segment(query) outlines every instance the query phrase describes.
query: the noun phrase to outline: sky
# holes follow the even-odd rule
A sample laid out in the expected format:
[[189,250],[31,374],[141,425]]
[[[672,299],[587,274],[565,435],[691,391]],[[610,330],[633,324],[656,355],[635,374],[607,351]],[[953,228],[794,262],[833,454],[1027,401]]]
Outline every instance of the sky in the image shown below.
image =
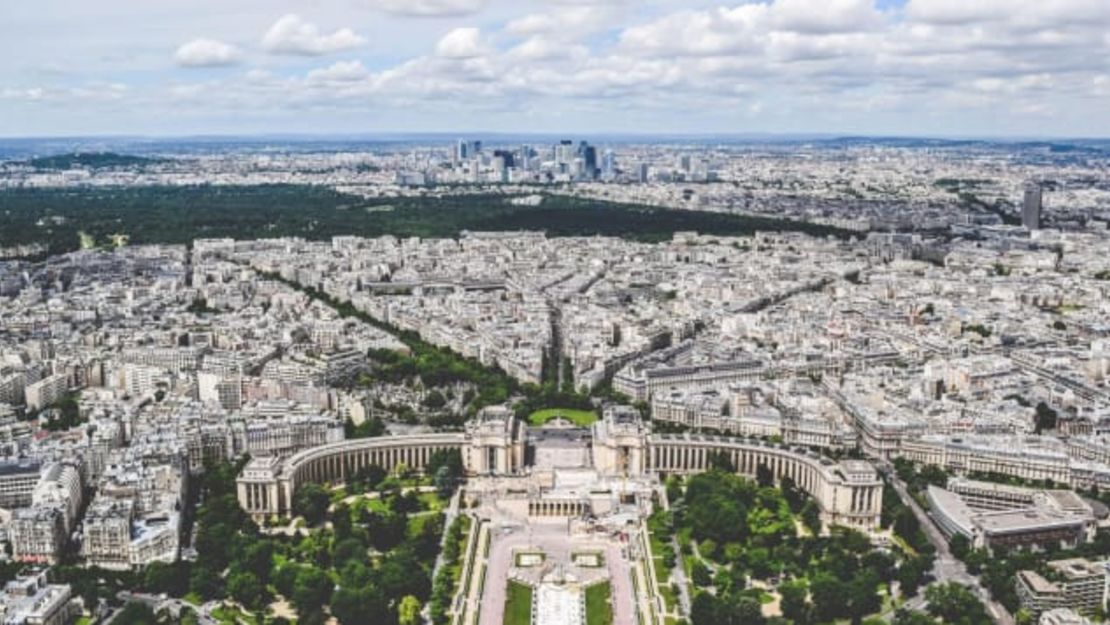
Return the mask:
[[7,0],[0,11],[0,136],[272,134],[366,135],[378,132],[442,132],[682,134],[809,133],[935,136],[1110,137],[1110,0],[765,0],[761,2],[659,0]]

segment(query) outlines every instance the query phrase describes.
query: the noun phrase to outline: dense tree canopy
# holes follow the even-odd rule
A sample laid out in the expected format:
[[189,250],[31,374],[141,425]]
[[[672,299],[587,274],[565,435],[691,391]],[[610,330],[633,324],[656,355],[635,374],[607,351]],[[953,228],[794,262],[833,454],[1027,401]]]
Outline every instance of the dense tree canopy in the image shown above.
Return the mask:
[[802,231],[818,236],[850,236],[846,231],[806,222],[714,212],[657,208],[556,195],[547,196],[540,206],[513,205],[502,195],[465,194],[368,200],[317,185],[209,186],[205,185],[60,189],[15,188],[0,191],[0,204],[6,208],[5,228],[0,229],[0,248],[14,244],[43,243],[54,253],[77,250],[80,230],[102,245],[114,234],[127,234],[134,244],[161,243],[186,244],[203,237],[256,238],[261,231],[272,237],[296,236],[319,240],[338,235],[452,237],[464,230],[545,230],[552,236],[608,235],[646,241],[669,240],[677,230],[722,235],[745,235],[760,231]]
[[325,518],[330,501],[330,495],[321,485],[309,483],[302,486],[294,493],[292,504],[293,513],[305,518],[310,525],[316,525],[322,522]]

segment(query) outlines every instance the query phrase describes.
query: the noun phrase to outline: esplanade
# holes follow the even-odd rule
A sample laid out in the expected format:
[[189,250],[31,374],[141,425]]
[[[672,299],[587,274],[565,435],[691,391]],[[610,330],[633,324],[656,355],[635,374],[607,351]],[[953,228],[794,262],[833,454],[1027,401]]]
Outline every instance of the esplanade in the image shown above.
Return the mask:
[[[872,465],[862,460],[836,461],[805,449],[789,447],[756,439],[744,439],[692,434],[653,434],[634,409],[621,406],[607,408],[603,417],[591,427],[586,458],[591,469],[604,478],[686,475],[708,471],[723,457],[738,473],[753,477],[765,466],[776,482],[787,477],[816,500],[823,522],[868,529],[878,525],[881,511],[882,482]],[[375,465],[390,471],[401,465],[420,472],[437,450],[459,450],[467,476],[525,476],[532,473],[527,448],[528,430],[506,407],[490,407],[469,422],[463,432],[404,435],[342,441],[311,448],[287,457],[257,457],[246,465],[237,480],[239,504],[255,518],[289,514],[294,492],[307,483],[339,484],[364,467]],[[572,513],[582,508],[567,506]]]

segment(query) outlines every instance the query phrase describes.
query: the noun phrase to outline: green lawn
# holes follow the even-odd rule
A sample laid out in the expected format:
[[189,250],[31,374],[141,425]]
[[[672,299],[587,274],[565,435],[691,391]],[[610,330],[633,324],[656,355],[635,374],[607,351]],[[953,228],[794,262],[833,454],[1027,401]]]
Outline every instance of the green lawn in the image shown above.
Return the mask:
[[606,581],[586,588],[586,625],[613,625],[613,615],[611,603],[611,583]]
[[593,411],[577,409],[559,408],[547,408],[532,413],[528,419],[529,423],[533,425],[543,425],[557,417],[563,417],[575,424],[582,427],[588,426],[597,421],[597,414]]
[[505,606],[502,622],[506,625],[530,625],[533,595],[533,590],[530,586],[509,580],[507,587]]
[[669,583],[664,583],[661,579],[659,589],[659,594],[664,600],[665,607],[668,612],[673,612],[677,609],[678,601],[676,594]]
[[363,508],[371,512],[384,513],[390,511],[385,501],[378,497],[361,497],[354,501],[352,508],[359,509]]
[[429,511],[441,511],[445,506],[445,502],[441,499],[437,493],[431,492],[427,493],[420,493],[418,496],[422,510]]
[[443,516],[442,513],[431,513],[429,514],[420,514],[409,516],[406,524],[408,536],[412,537],[419,536],[423,530],[425,524],[436,521],[439,517]]

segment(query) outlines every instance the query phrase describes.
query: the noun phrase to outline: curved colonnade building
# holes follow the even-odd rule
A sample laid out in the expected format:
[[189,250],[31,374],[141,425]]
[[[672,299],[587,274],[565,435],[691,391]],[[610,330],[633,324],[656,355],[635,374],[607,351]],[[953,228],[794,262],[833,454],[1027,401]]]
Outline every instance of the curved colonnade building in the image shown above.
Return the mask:
[[694,474],[710,470],[713,457],[726,456],[739,474],[754,477],[760,465],[768,466],[776,482],[789,476],[800,489],[805,491],[818,502],[824,523],[868,529],[878,526],[881,514],[882,482],[871,464],[862,460],[836,461],[812,452],[792,449],[763,441],[696,435],[651,435],[649,439],[649,470],[662,474]]
[[[816,500],[825,523],[868,529],[878,526],[882,500],[882,482],[873,466],[862,460],[835,461],[812,452],[761,441],[692,434],[672,435],[652,434],[635,412],[624,408],[607,409],[605,416],[593,426],[588,457],[589,467],[602,477],[687,475],[705,472],[722,453],[741,474],[755,477],[760,466],[766,466],[777,481],[787,476]],[[505,408],[486,409],[460,433],[436,433],[349,440],[308,449],[287,457],[260,457],[251,460],[237,479],[239,504],[256,519],[289,514],[295,491],[307,483],[339,484],[364,467],[374,465],[390,470],[401,464],[415,470],[422,470],[436,450],[459,450],[468,476],[527,476],[533,469],[525,464],[527,429]]]

